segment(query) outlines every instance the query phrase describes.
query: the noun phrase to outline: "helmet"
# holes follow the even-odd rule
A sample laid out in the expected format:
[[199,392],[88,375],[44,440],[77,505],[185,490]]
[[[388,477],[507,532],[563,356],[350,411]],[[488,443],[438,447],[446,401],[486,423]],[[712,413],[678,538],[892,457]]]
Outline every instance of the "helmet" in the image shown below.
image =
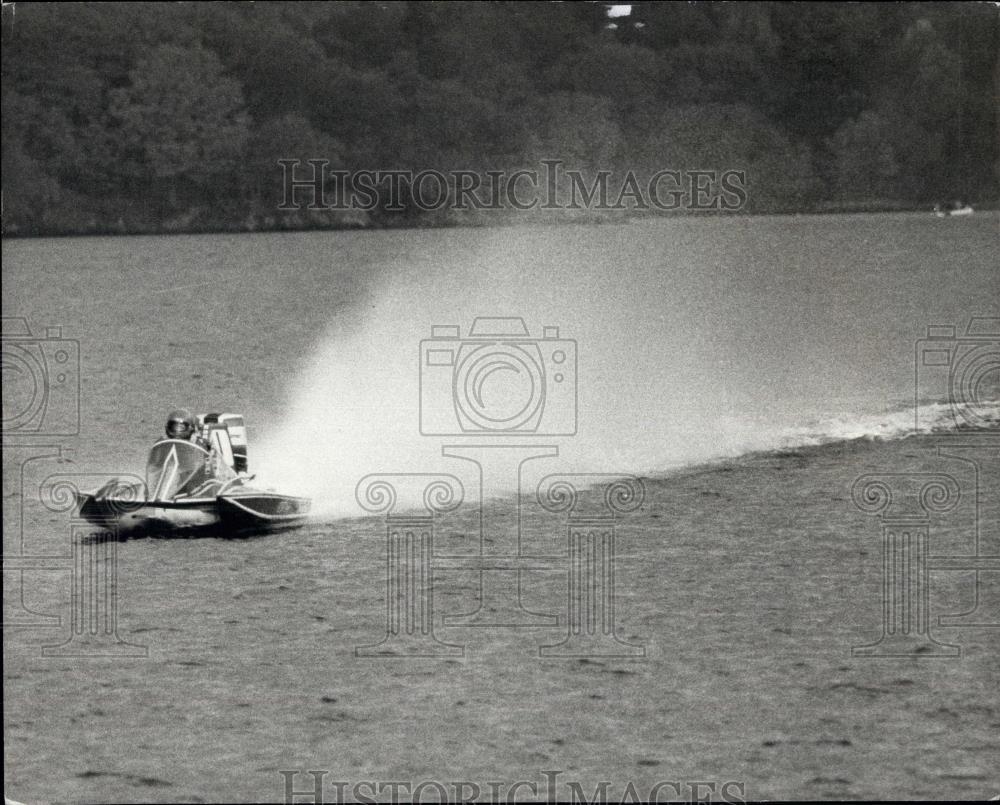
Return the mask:
[[194,433],[196,429],[194,416],[187,409],[178,409],[170,412],[165,428],[166,437],[173,439],[189,439]]

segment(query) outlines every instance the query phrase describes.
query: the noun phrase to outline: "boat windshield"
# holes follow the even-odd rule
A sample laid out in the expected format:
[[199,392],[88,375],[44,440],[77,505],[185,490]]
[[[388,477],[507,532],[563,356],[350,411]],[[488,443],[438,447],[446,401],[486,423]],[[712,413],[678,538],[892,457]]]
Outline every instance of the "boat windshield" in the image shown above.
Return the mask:
[[152,447],[147,461],[146,478],[150,500],[170,500],[178,495],[191,492],[211,477],[206,467],[206,460],[210,458],[209,452],[197,445],[187,441],[169,439],[158,442]]

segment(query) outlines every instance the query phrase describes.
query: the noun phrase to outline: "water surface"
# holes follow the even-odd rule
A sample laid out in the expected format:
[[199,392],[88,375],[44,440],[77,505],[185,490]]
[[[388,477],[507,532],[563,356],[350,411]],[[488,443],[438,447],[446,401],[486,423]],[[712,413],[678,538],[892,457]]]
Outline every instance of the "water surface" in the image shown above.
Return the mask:
[[[1000,294],[997,215],[952,220],[908,214],[670,219],[597,226],[22,240],[4,242],[4,316],[25,316],[33,328],[62,324],[64,337],[79,339],[82,359],[82,429],[76,445],[81,464],[135,470],[170,407],[236,411],[248,416],[253,467],[272,482],[310,493],[334,511],[355,512],[352,489],[358,478],[375,470],[436,471],[444,439],[419,435],[420,344],[437,324],[457,325],[464,339],[476,316],[521,316],[532,336],[541,337],[545,326],[558,327],[560,339],[575,341],[578,433],[558,440],[563,466],[575,469],[648,471],[831,435],[841,437],[890,431],[909,421],[904,409],[914,398],[914,344],[931,324],[953,324],[961,336],[971,314],[988,314]],[[551,363],[546,370],[550,411],[567,402],[555,400]],[[427,383],[444,383],[440,372]]]

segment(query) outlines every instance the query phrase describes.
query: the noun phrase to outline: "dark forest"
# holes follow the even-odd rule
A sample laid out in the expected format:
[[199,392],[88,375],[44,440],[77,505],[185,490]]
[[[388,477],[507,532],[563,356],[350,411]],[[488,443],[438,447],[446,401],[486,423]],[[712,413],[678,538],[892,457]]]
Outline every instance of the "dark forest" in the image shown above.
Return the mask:
[[919,209],[947,198],[992,206],[998,194],[998,9],[992,4],[636,3],[630,16],[611,18],[598,3],[283,3],[18,4],[3,8],[3,230],[5,234],[235,230],[354,226],[428,226],[501,222],[511,216],[418,209],[355,211],[279,211],[284,182],[278,159],[326,159],[336,170],[517,170],[554,158],[583,171],[633,171],[642,177],[664,168],[743,169],[748,177],[747,213]]

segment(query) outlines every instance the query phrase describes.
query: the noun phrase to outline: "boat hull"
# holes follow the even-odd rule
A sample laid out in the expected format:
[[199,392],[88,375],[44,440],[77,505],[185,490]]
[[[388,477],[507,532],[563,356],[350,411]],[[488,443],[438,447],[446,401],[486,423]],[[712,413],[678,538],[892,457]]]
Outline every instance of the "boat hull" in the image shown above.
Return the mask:
[[168,501],[137,501],[133,499],[100,496],[96,493],[81,493],[77,495],[80,516],[92,524],[118,530],[123,535],[141,532],[184,532],[214,530],[226,532],[239,531],[262,531],[299,525],[307,518],[310,506],[308,499],[263,492],[240,490],[236,493],[214,497]]

